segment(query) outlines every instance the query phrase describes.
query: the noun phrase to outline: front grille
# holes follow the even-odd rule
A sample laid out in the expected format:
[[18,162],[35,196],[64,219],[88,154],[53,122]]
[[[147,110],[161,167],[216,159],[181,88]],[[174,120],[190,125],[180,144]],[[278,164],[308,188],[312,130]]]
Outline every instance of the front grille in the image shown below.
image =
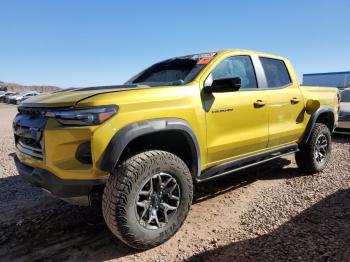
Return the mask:
[[25,144],[19,140],[19,141],[16,145],[17,149],[21,152],[25,154],[29,155],[36,158],[43,159],[43,150],[41,148],[37,148],[29,146]]
[[13,127],[15,139],[15,142],[17,150],[24,154],[36,159],[43,160],[44,158],[44,147],[43,134],[47,119],[44,115],[42,110],[38,109],[26,108],[21,108],[15,119],[13,123]]
[[23,107],[19,107],[18,110],[19,113],[23,115],[35,117],[39,117],[44,115],[48,110],[46,108],[46,110],[42,108],[37,108]]

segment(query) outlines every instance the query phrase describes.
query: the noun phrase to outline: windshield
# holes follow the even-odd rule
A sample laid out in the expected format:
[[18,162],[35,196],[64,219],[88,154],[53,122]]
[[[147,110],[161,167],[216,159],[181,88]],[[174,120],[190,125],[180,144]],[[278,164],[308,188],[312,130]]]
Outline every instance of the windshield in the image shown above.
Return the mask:
[[341,102],[350,102],[350,90],[345,90],[341,92]]
[[193,80],[204,67],[212,60],[216,53],[204,53],[200,54],[178,57],[174,58],[163,61],[155,64],[128,80],[125,84],[136,84],[154,86],[169,85],[182,85],[188,83]]

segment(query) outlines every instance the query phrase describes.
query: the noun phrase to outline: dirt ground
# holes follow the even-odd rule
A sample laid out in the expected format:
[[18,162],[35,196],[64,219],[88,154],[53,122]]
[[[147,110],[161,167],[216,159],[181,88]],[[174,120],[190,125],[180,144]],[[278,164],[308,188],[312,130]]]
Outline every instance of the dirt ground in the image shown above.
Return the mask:
[[59,261],[63,260],[78,261],[104,261],[108,260],[129,261],[295,261],[350,261],[350,137],[342,136],[333,137],[333,153],[331,163],[325,172],[316,176],[307,176],[297,169],[293,156],[285,158],[227,177],[200,185],[196,189],[194,203],[187,219],[180,231],[171,239],[163,245],[144,252],[135,251],[126,246],[110,233],[102,219],[88,208],[72,206],[30,185],[18,176],[12,158],[14,148],[11,124],[16,112],[16,106],[0,104],[0,261]]

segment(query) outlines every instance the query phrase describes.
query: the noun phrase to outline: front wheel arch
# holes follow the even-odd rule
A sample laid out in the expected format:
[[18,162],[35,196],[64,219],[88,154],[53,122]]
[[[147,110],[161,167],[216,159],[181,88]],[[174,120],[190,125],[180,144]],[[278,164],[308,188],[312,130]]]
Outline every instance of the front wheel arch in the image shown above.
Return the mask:
[[[194,132],[191,126],[185,120],[174,118],[168,118],[164,119],[157,119],[138,122],[130,124],[123,128],[115,134],[109,143],[103,155],[100,166],[102,170],[112,173],[113,171],[121,160],[127,149],[130,144],[137,139],[141,139],[147,135],[156,135],[165,132],[170,132],[178,134],[185,138],[187,147],[190,151],[191,163],[188,167],[190,170],[193,177],[200,175],[201,167],[200,148]],[[142,148],[143,150],[158,149],[169,151],[167,148],[156,148]],[[183,159],[186,164],[190,162]],[[172,142],[170,138],[168,143]],[[173,152],[171,153],[177,154],[177,152]]]

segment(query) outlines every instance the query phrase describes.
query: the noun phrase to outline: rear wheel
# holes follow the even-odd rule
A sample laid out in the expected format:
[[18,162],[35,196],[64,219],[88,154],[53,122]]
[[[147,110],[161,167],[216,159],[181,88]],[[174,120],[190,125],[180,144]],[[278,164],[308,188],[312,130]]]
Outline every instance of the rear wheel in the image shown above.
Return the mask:
[[326,125],[320,123],[316,123],[314,127],[310,138],[307,144],[301,145],[299,147],[300,151],[295,154],[296,161],[299,168],[308,173],[314,174],[323,171],[326,167],[329,161],[331,153],[331,136],[330,131]]
[[178,157],[168,152],[167,151],[147,151],[134,156],[121,163],[115,171],[110,177],[106,185],[103,197],[102,209],[105,221],[112,232],[121,240],[131,247],[139,249],[147,249],[158,245],[164,242],[177,232],[186,218],[192,202],[193,192],[192,177],[185,163]]

